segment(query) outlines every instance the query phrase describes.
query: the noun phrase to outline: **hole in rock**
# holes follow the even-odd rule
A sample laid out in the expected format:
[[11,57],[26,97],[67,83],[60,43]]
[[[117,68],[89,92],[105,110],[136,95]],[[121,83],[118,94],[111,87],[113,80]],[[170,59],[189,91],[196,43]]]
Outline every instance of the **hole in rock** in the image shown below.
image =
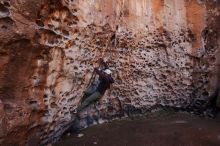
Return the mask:
[[0,2],[0,11],[1,13],[5,13],[9,14],[9,10],[2,4]]
[[57,108],[58,107],[56,103],[54,102],[53,102],[50,104],[51,108]]
[[69,115],[69,112],[65,112],[64,115],[65,116]]
[[209,95],[210,94],[206,91],[202,93],[203,96],[208,97]]
[[37,104],[37,101],[33,100],[28,103],[30,104]]
[[46,94],[44,94],[43,98],[48,98],[48,95]]
[[10,104],[4,104],[4,107],[3,108],[6,113],[11,113],[13,108]]
[[36,24],[41,27],[44,27],[44,23],[40,20],[36,20]]
[[29,101],[29,103],[32,109],[37,109],[38,108],[38,104],[37,101],[33,100],[31,101]]
[[5,7],[10,7],[10,3],[8,1],[4,1],[3,4]]
[[0,27],[3,29],[7,29],[7,26],[3,25]]
[[44,112],[44,116],[49,116],[50,114],[49,115],[49,110],[45,110]]

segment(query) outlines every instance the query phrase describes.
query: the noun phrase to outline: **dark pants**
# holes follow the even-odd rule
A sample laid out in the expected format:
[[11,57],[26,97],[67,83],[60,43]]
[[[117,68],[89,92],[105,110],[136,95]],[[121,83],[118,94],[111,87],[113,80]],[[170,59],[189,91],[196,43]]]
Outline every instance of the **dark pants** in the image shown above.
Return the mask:
[[103,96],[97,91],[95,92],[85,99],[77,109],[77,111],[81,111],[82,110],[86,107],[93,102],[94,102],[101,98]]
[[96,90],[99,83],[99,81],[94,81],[85,92],[83,97],[81,105],[77,108],[77,111],[81,111],[82,110],[86,107],[93,102],[94,102],[101,98],[103,96]]

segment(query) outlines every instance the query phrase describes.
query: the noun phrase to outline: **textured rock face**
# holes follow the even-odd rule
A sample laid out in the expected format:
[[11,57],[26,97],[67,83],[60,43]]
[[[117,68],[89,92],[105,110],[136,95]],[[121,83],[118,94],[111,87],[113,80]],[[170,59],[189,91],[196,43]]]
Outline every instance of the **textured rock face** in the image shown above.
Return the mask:
[[[93,1],[79,0],[43,0],[39,1],[31,0],[0,0],[0,7],[0,117],[0,143],[7,145],[26,145],[51,142],[55,140],[68,128],[75,118],[71,113],[76,107],[88,83],[97,60],[101,57],[105,58],[113,71],[113,76],[116,82],[100,101],[88,107],[81,115],[80,127],[98,123],[117,117],[142,113],[153,109],[158,106],[186,107],[198,99],[207,100],[209,96],[219,89],[219,47],[220,43],[219,32],[220,21],[219,17],[220,13],[218,0],[210,2],[195,0],[190,1],[168,0],[97,0]],[[12,140],[12,136],[17,138]]]

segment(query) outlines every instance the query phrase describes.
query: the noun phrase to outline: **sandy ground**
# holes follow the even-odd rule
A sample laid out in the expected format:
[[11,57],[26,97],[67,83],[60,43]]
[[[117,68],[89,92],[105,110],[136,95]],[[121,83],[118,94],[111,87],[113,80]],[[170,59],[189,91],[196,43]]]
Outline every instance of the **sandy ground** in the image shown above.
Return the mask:
[[151,115],[146,117],[129,119],[120,120],[109,123],[93,126],[89,128],[83,130],[78,133],[63,137],[58,143],[54,144],[54,146],[112,146],[220,146],[220,118],[215,119],[211,119],[203,118],[197,116],[184,113],[173,113],[171,114],[161,114]]

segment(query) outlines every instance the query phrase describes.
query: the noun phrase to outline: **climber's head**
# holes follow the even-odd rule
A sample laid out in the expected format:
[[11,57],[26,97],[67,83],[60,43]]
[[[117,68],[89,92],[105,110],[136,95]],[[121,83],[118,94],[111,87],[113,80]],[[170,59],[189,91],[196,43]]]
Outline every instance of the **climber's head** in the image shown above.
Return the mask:
[[112,71],[109,69],[105,69],[104,72],[109,75],[111,75]]

